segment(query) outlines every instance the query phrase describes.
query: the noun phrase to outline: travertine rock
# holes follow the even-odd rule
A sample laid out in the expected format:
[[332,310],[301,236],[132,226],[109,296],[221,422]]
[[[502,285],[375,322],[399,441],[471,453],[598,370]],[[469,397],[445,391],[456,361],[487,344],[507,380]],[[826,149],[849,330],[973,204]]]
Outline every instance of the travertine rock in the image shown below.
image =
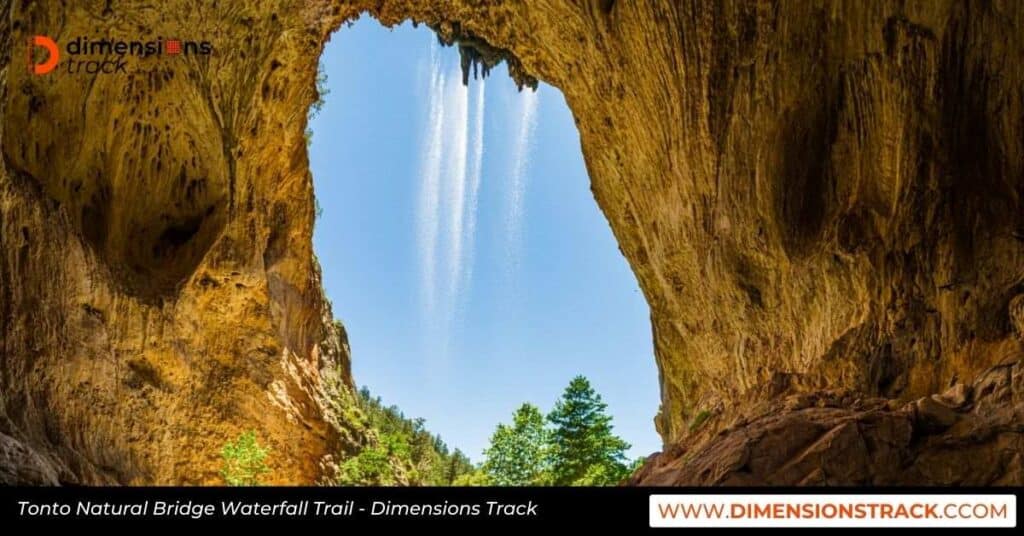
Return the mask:
[[1020,294],[1013,299],[1009,305],[1009,309],[1010,317],[1013,328],[1021,342],[1024,342],[1024,294]]
[[[1018,457],[998,471],[976,465],[1019,442],[1021,415],[1010,400],[982,396],[983,371],[1021,359],[1019,296],[1024,290],[1024,92],[1024,4],[1010,0],[992,2],[852,0],[657,2],[602,0],[574,2],[273,0],[259,3],[167,0],[159,6],[93,1],[0,2],[3,167],[0,188],[0,303],[2,356],[0,432],[50,465],[63,482],[214,482],[219,445],[243,429],[258,428],[274,450],[274,477],[281,482],[314,482],[325,457],[342,449],[337,426],[322,401],[325,371],[347,379],[347,360],[332,337],[311,248],[313,203],[303,135],[320,49],[332,30],[364,8],[387,25],[411,17],[449,38],[487,44],[477,58],[508,57],[517,81],[538,78],[562,89],[577,121],[593,190],[649,302],[663,397],[657,424],[670,454],[731,440],[740,449],[752,429],[774,431],[751,482],[883,481],[885,456],[907,456],[914,466],[893,482],[1021,482]],[[177,35],[214,42],[211,58],[147,62],[148,74],[102,77],[32,76],[20,64],[27,36],[39,33],[65,38],[81,34],[130,38]],[[920,423],[904,405],[958,383],[973,384],[975,407],[968,414],[932,399],[919,405],[933,428],[958,417],[941,438],[990,414],[1012,423],[955,436],[978,450],[900,444]],[[711,460],[712,477],[660,462],[659,482],[725,482],[736,468]],[[824,389],[849,393],[853,400],[810,407]],[[796,448],[814,446],[812,457],[792,458]],[[940,461],[966,473],[939,475]],[[864,433],[864,418],[888,429]],[[870,446],[876,437],[896,446]]]
[[795,407],[778,400],[763,414],[738,427],[725,429],[691,449],[677,448],[651,457],[630,483],[638,485],[848,485],[1009,485],[1024,482],[1024,425],[1024,365],[1019,361],[990,369],[968,390],[958,383],[952,396],[924,397],[898,408],[884,399],[863,399],[846,392],[816,392],[804,396],[812,402]]
[[[346,448],[338,422],[321,398],[349,382],[347,347],[324,299],[311,243],[314,207],[303,132],[305,111],[313,99],[317,52],[331,22],[293,2],[163,2],[157,7],[138,2],[0,2],[3,170],[0,179],[0,297],[2,356],[0,424],[3,452],[31,451],[49,464],[60,482],[98,484],[218,484],[221,445],[251,428],[270,450],[271,483],[312,483],[318,478],[327,455],[339,456]],[[160,36],[213,42],[212,56],[128,58],[128,74],[78,75],[56,72],[36,77],[25,70],[26,38],[41,33],[65,43],[79,36],[146,41]]]

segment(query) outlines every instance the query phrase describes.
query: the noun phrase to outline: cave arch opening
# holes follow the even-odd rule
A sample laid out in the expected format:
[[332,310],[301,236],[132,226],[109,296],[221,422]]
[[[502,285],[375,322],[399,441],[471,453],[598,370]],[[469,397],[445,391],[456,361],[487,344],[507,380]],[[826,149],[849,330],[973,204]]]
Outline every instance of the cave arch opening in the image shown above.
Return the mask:
[[318,208],[313,244],[335,316],[345,324],[351,346],[354,381],[410,415],[425,418],[429,429],[478,462],[497,423],[508,422],[514,409],[526,401],[548,411],[573,375],[587,376],[609,406],[617,433],[632,444],[631,457],[646,455],[661,448],[652,422],[659,402],[648,307],[604,217],[593,198],[573,117],[560,91],[542,82],[534,92],[512,66],[518,85],[501,64],[487,78],[471,72],[464,84],[463,59],[456,47],[445,46],[431,28],[407,22],[389,29],[368,16],[335,30],[321,57],[321,85],[326,94],[309,123],[309,152]]

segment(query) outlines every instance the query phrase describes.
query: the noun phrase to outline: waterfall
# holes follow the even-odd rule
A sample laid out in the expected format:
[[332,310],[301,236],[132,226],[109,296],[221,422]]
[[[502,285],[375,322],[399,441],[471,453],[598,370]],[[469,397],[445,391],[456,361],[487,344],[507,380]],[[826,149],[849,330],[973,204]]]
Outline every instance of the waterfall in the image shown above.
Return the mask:
[[523,91],[519,93],[518,131],[513,145],[512,164],[510,175],[508,212],[506,221],[507,243],[509,258],[509,269],[514,271],[518,264],[520,252],[522,245],[522,224],[525,192],[527,187],[526,174],[528,169],[531,146],[536,120],[538,97],[536,91]]
[[428,84],[428,95],[427,102],[429,113],[427,125],[428,133],[424,138],[420,177],[422,182],[419,193],[417,221],[417,236],[422,265],[422,289],[424,303],[429,315],[433,312],[436,297],[434,283],[437,259],[436,253],[440,222],[440,191],[441,169],[444,145],[443,127],[445,120],[445,110],[444,93],[446,82],[434,47],[431,51],[431,69]]

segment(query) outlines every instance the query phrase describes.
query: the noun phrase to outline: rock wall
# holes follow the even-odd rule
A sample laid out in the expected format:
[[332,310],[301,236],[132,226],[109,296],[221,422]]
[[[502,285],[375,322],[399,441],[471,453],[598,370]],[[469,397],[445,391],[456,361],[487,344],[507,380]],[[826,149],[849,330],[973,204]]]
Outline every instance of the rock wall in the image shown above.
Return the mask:
[[1022,429],[1024,398],[1024,368],[1019,361],[995,367],[981,374],[972,385],[958,383],[946,391],[906,403],[839,390],[793,394],[766,402],[761,410],[739,418],[726,428],[694,431],[691,438],[649,458],[648,462],[629,480],[632,485],[743,486],[803,485],[818,486],[1003,486],[1024,483],[1024,435]]
[[[1020,295],[1024,293],[1024,92],[1024,4],[1012,1],[677,1],[373,1],[163,2],[159,10],[139,2],[1,2],[3,176],[0,185],[0,311],[3,351],[0,459],[35,460],[7,473],[71,482],[213,482],[220,443],[247,428],[262,430],[275,452],[275,476],[284,483],[316,480],[323,456],[340,452],[343,433],[323,403],[324,376],[347,378],[347,358],[332,339],[311,249],[312,191],[302,136],[320,51],[331,31],[364,9],[387,25],[411,18],[435,28],[445,39],[486,45],[510,60],[516,80],[539,79],[561,88],[576,118],[594,193],[649,302],[663,397],[657,426],[668,447],[637,482],[723,483],[696,470],[700,451],[723,437],[739,437],[773,418],[786,438],[809,418],[823,435],[839,423],[812,415],[788,419],[804,399],[862,421],[865,410],[898,430],[904,403],[973,382],[1021,360]],[[126,77],[34,77],[19,66],[26,37],[38,33],[64,38],[77,35],[189,35],[214,42],[210,58],[153,64],[149,74]],[[978,406],[973,397],[954,407],[960,434],[991,413],[1008,418],[992,437],[1020,446],[1021,398],[1013,394]],[[943,480],[924,470],[877,482],[1024,482],[1012,469]],[[795,470],[777,479],[758,469],[752,483],[844,482]],[[937,464],[917,443],[900,451],[908,459]],[[883,451],[864,447],[867,471]],[[839,430],[840,446],[864,437]],[[824,449],[823,458],[847,451]]]
[[[28,478],[47,483],[218,484],[221,445],[251,428],[270,450],[271,483],[313,483],[319,476],[326,456],[342,453],[344,432],[322,398],[350,381],[346,342],[331,322],[311,244],[314,202],[303,134],[306,110],[314,97],[318,48],[327,33],[293,2],[260,2],[258,9],[239,2],[164,2],[159,8],[140,2],[0,2],[3,66],[2,132],[3,168],[0,186],[0,317],[2,321],[2,374],[0,378],[0,446],[6,458],[31,460]],[[213,42],[211,56],[128,58],[128,74],[91,75],[56,72],[37,77],[26,70],[26,38],[46,34],[63,44],[79,36],[139,40],[174,37]],[[0,481],[26,477],[4,463]]]

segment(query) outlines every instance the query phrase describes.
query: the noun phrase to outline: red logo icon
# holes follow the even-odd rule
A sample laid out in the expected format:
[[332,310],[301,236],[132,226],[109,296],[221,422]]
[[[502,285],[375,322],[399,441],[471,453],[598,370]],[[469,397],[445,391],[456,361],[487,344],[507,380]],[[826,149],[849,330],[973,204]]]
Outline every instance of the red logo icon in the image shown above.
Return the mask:
[[[41,75],[49,73],[55,69],[59,61],[59,48],[54,40],[46,36],[37,35],[29,40],[28,55],[28,60],[29,70],[36,75]],[[49,54],[42,63],[35,63],[34,58],[34,47],[43,47]]]
[[165,53],[169,55],[176,55],[181,53],[182,49],[182,44],[180,40],[174,39],[169,40],[165,41]]

